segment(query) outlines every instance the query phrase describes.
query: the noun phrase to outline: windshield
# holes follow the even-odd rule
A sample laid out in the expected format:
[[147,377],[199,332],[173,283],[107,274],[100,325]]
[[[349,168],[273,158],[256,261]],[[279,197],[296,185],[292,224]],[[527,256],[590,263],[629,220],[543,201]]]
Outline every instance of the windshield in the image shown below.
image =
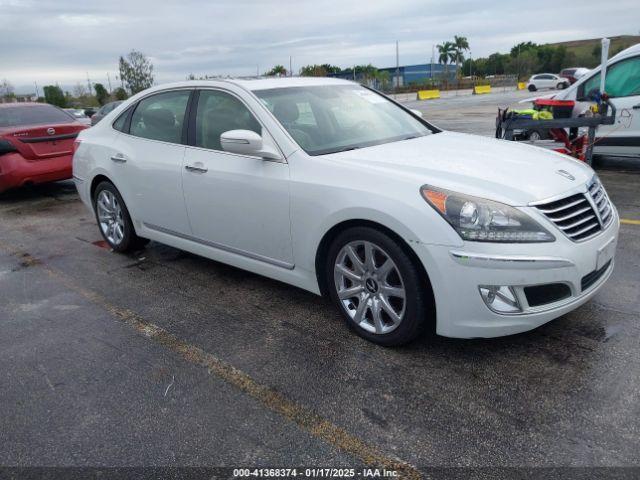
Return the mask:
[[4,107],[0,108],[0,127],[63,123],[69,123],[74,121],[73,117],[66,112],[50,105],[42,104],[44,105],[36,105],[9,107]]
[[355,84],[353,85],[341,85],[281,88],[253,91],[257,95],[299,145],[310,155],[321,155],[424,136],[434,132],[428,126],[381,95]]

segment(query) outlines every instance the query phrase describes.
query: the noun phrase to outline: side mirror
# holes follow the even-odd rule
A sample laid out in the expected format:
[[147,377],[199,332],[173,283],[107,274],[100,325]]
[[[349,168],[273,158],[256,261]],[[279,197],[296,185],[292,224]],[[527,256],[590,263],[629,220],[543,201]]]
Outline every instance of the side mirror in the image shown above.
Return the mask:
[[248,130],[231,130],[221,134],[220,141],[222,148],[227,152],[270,159],[281,160],[280,154],[268,146],[264,145],[262,137],[258,133]]
[[420,118],[424,117],[423,116],[423,113],[419,110],[415,109],[410,109],[411,112],[416,116]]

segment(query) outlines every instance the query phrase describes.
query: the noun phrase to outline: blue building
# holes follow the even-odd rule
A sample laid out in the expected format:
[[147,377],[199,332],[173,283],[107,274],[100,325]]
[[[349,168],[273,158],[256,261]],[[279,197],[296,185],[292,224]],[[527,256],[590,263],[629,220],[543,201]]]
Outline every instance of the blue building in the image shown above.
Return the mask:
[[[389,76],[393,81],[393,86],[407,86],[411,84],[420,84],[432,78],[438,79],[442,79],[445,72],[445,65],[433,63],[428,64],[406,65],[398,68],[394,67],[380,68],[379,71],[385,71],[389,72]],[[456,65],[447,65],[447,75],[451,81],[456,78]],[[396,80],[396,71],[399,70],[399,81]]]
[[[408,86],[412,84],[422,84],[432,78],[442,81],[445,70],[445,64],[428,63],[428,64],[406,65],[399,66],[399,68],[393,67],[379,68],[378,71],[384,71],[388,72],[391,86]],[[376,80],[370,79],[365,82],[362,74],[358,73],[354,75],[353,71],[343,71],[337,74],[332,74],[329,76],[357,81],[363,83],[367,83],[376,88],[381,87]],[[450,81],[456,79],[456,65],[449,64],[447,67],[448,76]]]

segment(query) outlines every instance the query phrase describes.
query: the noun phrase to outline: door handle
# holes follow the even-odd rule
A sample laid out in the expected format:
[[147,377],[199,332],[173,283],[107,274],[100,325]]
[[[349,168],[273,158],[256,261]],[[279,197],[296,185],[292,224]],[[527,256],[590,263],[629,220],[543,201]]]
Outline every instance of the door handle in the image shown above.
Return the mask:
[[631,108],[636,110],[639,109],[640,109],[640,104],[636,104],[638,105],[635,105]]
[[118,163],[126,163],[127,160],[123,154],[119,153],[115,155],[110,157],[111,160]]
[[205,173],[209,170],[207,168],[194,166],[190,165],[186,165],[185,168],[187,171],[201,173]]

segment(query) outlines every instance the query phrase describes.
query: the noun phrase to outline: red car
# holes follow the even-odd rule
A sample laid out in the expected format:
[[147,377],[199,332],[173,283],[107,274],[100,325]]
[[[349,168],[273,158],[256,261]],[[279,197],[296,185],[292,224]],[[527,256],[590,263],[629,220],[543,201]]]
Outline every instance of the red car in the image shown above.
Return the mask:
[[74,117],[60,109],[49,104],[29,103],[0,104],[0,193],[11,188],[68,179],[72,177],[72,157],[75,139],[79,132],[87,127],[79,122]]

